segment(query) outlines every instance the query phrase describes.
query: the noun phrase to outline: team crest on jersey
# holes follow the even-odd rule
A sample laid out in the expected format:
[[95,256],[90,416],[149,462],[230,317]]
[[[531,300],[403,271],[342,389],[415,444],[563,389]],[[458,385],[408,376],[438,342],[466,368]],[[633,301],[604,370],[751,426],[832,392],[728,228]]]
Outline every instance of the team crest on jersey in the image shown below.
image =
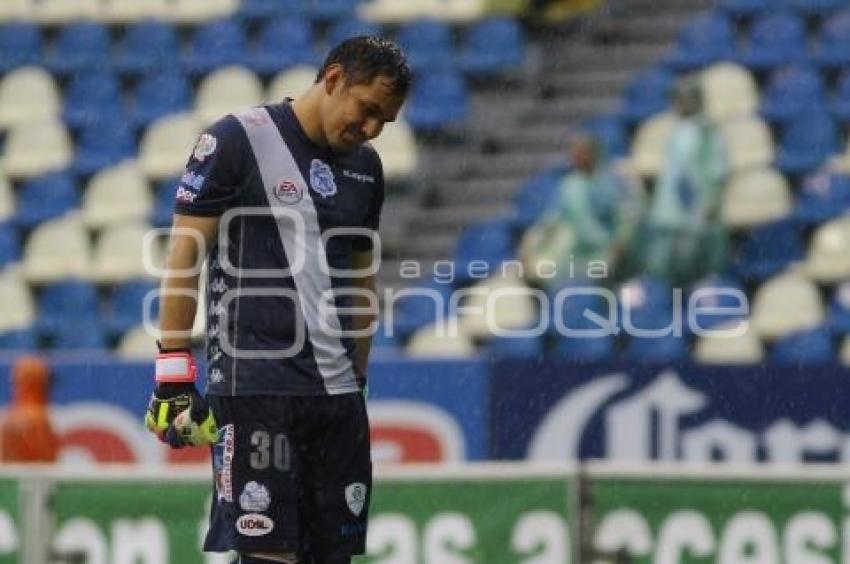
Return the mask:
[[292,205],[297,203],[302,199],[303,195],[302,189],[294,183],[288,180],[280,180],[273,190],[274,196],[281,202],[285,204]]
[[366,501],[367,490],[367,486],[359,481],[348,485],[345,489],[345,496],[346,502],[350,510],[355,516],[359,516],[362,511]]
[[216,137],[205,132],[199,139],[194,149],[193,154],[194,158],[200,162],[203,162],[207,156],[211,155],[216,149],[217,145],[217,141]]
[[336,194],[337,190],[333,173],[329,165],[318,159],[313,159],[311,163],[310,174],[310,184],[312,189],[323,197],[326,198]]

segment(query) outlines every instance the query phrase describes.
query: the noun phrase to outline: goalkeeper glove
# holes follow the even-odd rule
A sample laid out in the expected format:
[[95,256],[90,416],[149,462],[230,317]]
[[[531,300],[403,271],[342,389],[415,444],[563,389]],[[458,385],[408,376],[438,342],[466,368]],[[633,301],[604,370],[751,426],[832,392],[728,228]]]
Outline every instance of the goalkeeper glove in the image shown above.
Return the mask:
[[214,416],[207,402],[199,393],[194,385],[197,369],[191,353],[187,350],[160,352],[156,360],[156,387],[150,399],[145,416],[145,426],[162,441],[167,443],[173,448],[181,448],[185,446],[202,446],[215,443],[218,439],[218,431]]

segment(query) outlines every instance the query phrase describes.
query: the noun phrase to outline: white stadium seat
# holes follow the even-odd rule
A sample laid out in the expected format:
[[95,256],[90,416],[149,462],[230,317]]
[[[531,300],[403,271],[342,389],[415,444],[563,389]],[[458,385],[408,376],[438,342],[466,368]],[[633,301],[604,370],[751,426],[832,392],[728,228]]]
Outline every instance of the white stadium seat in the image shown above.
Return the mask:
[[[757,364],[764,360],[764,348],[761,340],[753,328],[749,327],[747,331],[737,336],[703,336],[698,339],[694,353],[694,358],[697,363],[704,364],[717,364],[734,365]],[[733,322],[725,326],[721,325],[713,329],[718,332],[727,329],[733,329],[739,322]]]
[[36,316],[36,310],[32,294],[28,285],[20,279],[15,269],[6,269],[0,276],[0,294],[3,298],[0,302],[0,333],[6,332],[31,326]]
[[713,65],[702,72],[700,76],[700,81],[703,93],[706,114],[713,119],[719,121],[751,115],[755,113],[759,104],[759,95],[756,83],[751,74],[744,68],[732,63],[724,62]]
[[65,167],[71,161],[73,154],[73,149],[68,132],[63,124],[55,118],[34,123],[20,124],[9,129],[2,163],[2,167],[10,178],[26,178],[33,177],[48,171]]
[[434,16],[436,0],[407,0],[403,1],[395,0],[373,0],[369,2],[362,2],[358,8],[358,14],[361,19],[384,23],[399,23],[421,18]]
[[141,324],[128,330],[121,338],[117,348],[117,353],[120,358],[127,360],[151,360],[155,359],[158,353],[158,348],[156,344],[157,337],[148,333],[143,325]]
[[98,20],[102,15],[100,0],[38,0],[34,5],[32,14],[34,19],[40,23],[48,25],[69,23],[80,20]]
[[734,171],[755,167],[762,167],[767,166],[774,160],[774,145],[770,130],[762,119],[755,117],[741,119],[729,120],[721,124],[721,132],[726,142],[730,168]]
[[0,4],[0,22],[15,21],[26,21],[31,19],[33,15],[33,0],[3,0]]
[[38,226],[30,236],[25,246],[22,269],[23,277],[34,283],[48,283],[67,278],[77,278],[84,279],[88,277],[91,265],[89,240],[78,213],[70,213],[57,219],[52,220]]
[[675,115],[671,112],[663,112],[652,117],[642,123],[635,134],[631,149],[630,168],[642,176],[655,176],[660,172],[665,158],[667,143],[670,137],[675,120]]
[[262,105],[264,96],[262,84],[256,75],[248,69],[240,66],[230,66],[217,70],[206,77],[200,85],[195,102],[196,114],[202,124],[208,125],[220,119],[227,114],[244,110],[250,107]]
[[[491,328],[506,330],[522,329],[534,324],[537,314],[534,300],[529,294],[530,289],[521,279],[512,276],[504,277],[497,275],[484,280],[472,287],[476,293],[469,295],[461,305],[464,309],[468,308],[470,312],[462,312],[459,321],[465,333],[474,338],[486,338],[493,335]],[[488,312],[488,300],[491,307]]]
[[111,224],[147,219],[153,207],[153,198],[145,178],[134,160],[127,160],[98,172],[89,182],[83,197],[82,210],[82,220],[89,228],[98,228]]
[[792,213],[793,202],[789,185],[785,177],[774,169],[766,168],[758,168],[740,172],[734,175],[725,189],[722,203],[721,216],[724,224],[734,228],[748,228],[787,217]]
[[400,114],[396,121],[386,124],[381,134],[371,142],[381,158],[384,176],[388,180],[408,178],[415,172],[418,164],[418,152],[414,134],[408,122]]
[[129,23],[136,22],[147,19],[166,19],[169,13],[169,0],[104,0],[102,11],[102,18],[105,22],[112,23]]
[[850,279],[850,217],[845,216],[831,221],[820,226],[816,231],[811,241],[805,265],[806,273],[816,281],[824,283],[836,283]]
[[39,122],[55,118],[60,115],[62,103],[60,92],[54,79],[47,71],[38,67],[23,67],[7,73],[0,83],[0,127],[8,127],[13,124]]
[[266,97],[266,103],[279,103],[286,97],[294,98],[310,88],[314,84],[318,69],[309,65],[297,65],[279,73],[273,78],[267,90]]
[[172,0],[167,10],[165,18],[178,23],[193,24],[229,16],[239,7],[239,0]]
[[790,270],[767,281],[756,291],[752,311],[752,326],[763,339],[771,340],[780,338],[795,332],[811,329],[822,324],[824,320],[824,306],[817,287],[813,282],[796,271]]
[[[94,252],[91,275],[92,280],[102,283],[117,283],[136,278],[153,277],[156,273],[145,270],[144,257],[145,234],[149,232],[150,228],[147,224],[139,222],[112,225],[105,228],[96,242]],[[161,267],[163,259],[161,242],[163,238],[157,237],[152,242],[153,248],[149,251],[153,264]]]
[[458,326],[456,334],[451,334],[446,327],[439,328],[435,325],[429,325],[418,330],[412,335],[406,349],[408,356],[416,358],[464,358],[473,356],[475,352],[475,346],[471,336],[464,331],[462,327]]
[[150,126],[143,136],[140,147],[139,165],[142,171],[149,179],[162,180],[180,175],[184,169],[190,154],[200,135],[202,128],[194,114],[188,113],[172,114],[159,119]]

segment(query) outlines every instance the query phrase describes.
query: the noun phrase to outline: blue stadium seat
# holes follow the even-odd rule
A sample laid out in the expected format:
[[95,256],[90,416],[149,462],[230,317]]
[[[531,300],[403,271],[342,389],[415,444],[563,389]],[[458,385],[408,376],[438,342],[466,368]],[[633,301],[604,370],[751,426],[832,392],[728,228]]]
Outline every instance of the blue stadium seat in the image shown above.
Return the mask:
[[348,38],[361,35],[380,35],[380,27],[376,24],[372,22],[367,22],[354,18],[347,18],[334,23],[329,28],[326,34],[326,42],[329,48],[338,44]]
[[840,75],[837,81],[830,104],[830,110],[835,119],[845,126],[850,125],[850,71],[846,71]]
[[0,269],[3,269],[12,263],[19,261],[21,257],[21,243],[16,229],[8,223],[0,223]]
[[[143,316],[144,298],[149,292],[158,288],[157,284],[148,280],[131,280],[115,287],[104,316],[103,321],[104,328],[110,337],[117,337],[133,327],[143,322]],[[150,303],[153,309],[148,317],[153,320],[157,318],[159,300],[154,300]]]
[[718,7],[730,16],[734,18],[741,18],[754,16],[766,12],[769,8],[773,8],[775,4],[768,0],[719,0]]
[[229,19],[220,19],[202,25],[198,27],[192,38],[189,49],[182,58],[182,62],[189,75],[196,76],[206,74],[219,67],[235,64],[243,64],[247,62],[247,43],[243,29],[234,21]]
[[843,174],[831,173],[820,173],[805,179],[800,189],[797,204],[794,210],[794,218],[807,225],[812,225],[821,223],[846,213],[850,213],[850,176]]
[[32,351],[38,348],[38,339],[35,331],[30,327],[25,329],[13,330],[0,334],[0,350],[9,351]]
[[598,337],[578,338],[560,337],[556,340],[555,351],[556,355],[571,362],[582,363],[591,363],[608,361],[615,357],[615,341],[613,337],[609,336],[602,336]]
[[806,17],[821,16],[827,15],[848,5],[846,0],[782,0],[783,3],[794,10],[802,16]]
[[770,13],[758,19],[753,25],[749,34],[747,45],[738,57],[739,62],[751,69],[758,71],[780,67],[792,62],[799,62],[805,58],[806,48],[806,31],[803,22],[790,12],[779,11],[775,13]]
[[40,223],[64,214],[69,211],[78,208],[80,204],[80,193],[72,177],[66,173],[60,172],[54,172],[45,174],[30,180],[22,187],[19,198],[17,212],[12,221],[20,228],[29,229]]
[[622,355],[623,359],[627,361],[642,364],[660,364],[682,362],[688,358],[688,349],[687,340],[683,337],[678,337],[671,334],[666,336],[645,338],[633,337],[628,339]]
[[480,21],[471,25],[467,30],[466,38],[462,49],[459,55],[459,65],[464,73],[475,76],[488,76],[515,70],[521,66],[525,57],[525,40],[523,32],[516,19],[495,17]]
[[373,352],[380,350],[382,352],[387,352],[391,351],[396,352],[401,352],[402,350],[401,342],[396,333],[391,336],[387,335],[383,325],[379,323],[375,332],[372,337],[371,348]]
[[784,124],[810,111],[814,108],[823,108],[826,104],[826,91],[823,80],[818,72],[808,67],[802,66],[793,66],[775,73],[771,78],[764,92],[760,113],[768,122]]
[[[265,24],[260,32],[256,45],[246,58],[247,65],[255,72],[261,75],[268,76],[295,65],[314,65],[318,63],[318,57],[314,50],[314,38],[308,21],[298,18],[279,18],[270,21]],[[281,38],[285,38],[286,45],[283,49],[281,45]]]
[[420,289],[421,293],[399,297],[395,304],[393,315],[393,335],[403,342],[419,328],[432,323],[437,320],[438,312],[446,319],[448,315],[452,285],[433,281],[428,283],[414,285],[410,287]]
[[71,166],[75,173],[82,176],[88,176],[101,169],[133,156],[137,153],[135,138],[131,126],[121,119],[116,119],[116,116],[106,115],[89,123],[82,129],[73,162]]
[[434,20],[425,19],[409,23],[402,26],[398,34],[398,40],[401,47],[404,51],[411,69],[416,72],[441,71],[450,70],[454,65],[454,58],[452,45],[451,32],[447,24]]
[[104,26],[93,22],[79,22],[62,27],[52,49],[47,56],[47,65],[50,71],[61,76],[97,71],[102,72],[109,70],[111,64],[110,59],[110,37],[108,29]]
[[655,330],[664,328],[670,325],[673,317],[673,291],[666,282],[646,276],[624,282],[619,289],[618,296],[618,324],[625,329],[625,321],[627,316],[632,329]]
[[171,225],[177,187],[179,182],[179,178],[173,178],[160,182],[157,187],[154,208],[152,213],[151,222],[154,227],[163,227]]
[[624,157],[628,152],[628,135],[625,125],[621,119],[614,115],[606,115],[589,119],[583,122],[581,126],[582,130],[596,138],[607,157]]
[[52,348],[56,350],[70,351],[73,350],[103,350],[108,348],[106,335],[97,317],[76,323],[66,323],[59,327],[52,341]]
[[461,128],[469,117],[469,94],[462,76],[453,72],[427,74],[418,78],[414,83],[411,95],[406,105],[405,116],[407,120],[415,130],[425,133],[431,133],[454,128]]
[[783,220],[754,228],[739,247],[737,253],[732,258],[732,268],[741,279],[760,281],[764,280],[786,269],[791,262],[802,260],[805,252],[799,226],[793,220]]
[[116,77],[109,73],[80,74],[72,80],[66,92],[64,103],[63,117],[66,123],[73,129],[77,129],[100,118],[105,115],[112,115],[119,119],[123,113],[121,91],[120,85]]
[[127,114],[128,122],[138,128],[143,128],[155,120],[167,114],[185,111],[191,109],[194,99],[192,89],[186,77],[177,68],[153,73],[144,77],[137,85],[133,98],[133,102]]
[[845,282],[836,287],[831,301],[829,307],[827,318],[827,324],[833,334],[843,336],[850,335],[850,282]]
[[494,358],[529,359],[540,358],[543,354],[543,347],[544,343],[542,338],[529,336],[494,336],[488,340],[484,348],[488,357]]
[[239,18],[249,22],[257,22],[281,16],[299,16],[303,15],[304,7],[304,0],[243,0],[237,14]]
[[180,54],[180,43],[174,27],[169,23],[157,21],[145,21],[133,25],[129,27],[123,39],[118,46],[114,60],[114,65],[117,71],[126,75],[137,75],[171,67]]
[[39,301],[39,315],[35,325],[38,332],[43,336],[53,336],[60,332],[65,325],[76,326],[81,323],[94,322],[98,320],[100,311],[96,289],[91,283],[75,280],[68,280],[51,284],[44,289]]
[[[740,307],[742,303],[736,296],[746,296],[743,287],[736,281],[728,277],[712,275],[696,283],[690,290],[687,297],[686,307],[693,305],[696,309],[692,312],[688,311],[683,312],[687,320],[693,319],[693,327],[690,322],[684,323],[686,334],[692,334],[694,329],[707,330],[717,326],[749,317],[747,312],[740,314],[731,313],[731,309]],[[705,311],[712,307],[716,311]],[[736,295],[729,294],[734,291]]]
[[684,27],[679,36],[675,52],[666,59],[665,63],[676,71],[687,71],[702,67],[720,60],[733,58],[735,51],[735,36],[733,28],[728,19],[717,13],[710,12],[697,17]]
[[311,19],[320,21],[337,20],[353,17],[358,5],[360,4],[360,0],[301,0],[303,12]]
[[673,78],[669,72],[660,68],[655,68],[636,75],[629,83],[624,92],[620,112],[623,118],[630,124],[634,124],[666,109],[668,105]]
[[458,239],[454,254],[454,262],[456,270],[455,280],[457,284],[464,284],[472,279],[469,274],[469,264],[473,261],[484,261],[489,267],[489,272],[497,272],[501,263],[514,257],[514,243],[510,227],[506,221],[495,220],[466,226],[461,233]]
[[814,62],[824,68],[840,68],[850,64],[850,10],[844,10],[824,23],[814,49]]
[[780,148],[776,157],[775,166],[784,173],[790,175],[804,174],[816,168],[828,157],[839,152],[840,148],[839,132],[832,118],[826,113],[814,108],[812,112],[800,116],[788,124],[781,135]]
[[27,65],[35,65],[41,62],[43,55],[43,43],[40,29],[34,24],[18,22],[0,25],[0,73],[5,73],[14,68]]
[[552,200],[565,175],[569,170],[566,165],[558,165],[537,175],[525,183],[520,187],[514,200],[514,215],[512,222],[514,229],[524,230],[540,218]]
[[567,337],[597,333],[613,332],[617,327],[608,327],[608,320],[612,319],[616,312],[610,310],[617,305],[605,299],[590,286],[581,282],[572,282],[564,285],[554,291],[550,291],[549,302],[552,308],[551,325],[551,334]]
[[836,356],[829,331],[825,328],[820,327],[815,329],[797,332],[782,338],[773,344],[769,358],[775,363],[783,365],[804,366],[834,363]]

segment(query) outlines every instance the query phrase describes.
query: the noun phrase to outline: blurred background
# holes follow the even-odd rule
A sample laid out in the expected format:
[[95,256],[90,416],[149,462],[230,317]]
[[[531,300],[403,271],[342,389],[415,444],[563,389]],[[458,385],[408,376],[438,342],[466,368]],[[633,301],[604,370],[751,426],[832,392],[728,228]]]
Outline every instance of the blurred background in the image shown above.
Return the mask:
[[[4,0],[0,4],[0,289],[0,562],[176,563],[229,562],[228,556],[201,555],[210,474],[206,450],[169,451],[144,431],[141,417],[151,390],[155,337],[144,330],[145,313],[155,321],[157,302],[144,299],[158,284],[144,263],[158,263],[175,195],[187,158],[202,129],[226,113],[296,95],[308,88],[329,48],[348,36],[370,32],[396,38],[409,58],[416,80],[402,114],[374,143],[384,162],[388,190],[382,217],[381,322],[373,342],[369,404],[377,479],[366,562],[393,564],[625,562],[834,562],[846,560],[846,466],[850,451],[850,156],[850,1],[830,0]],[[202,301],[193,333],[202,358],[207,303]]]

